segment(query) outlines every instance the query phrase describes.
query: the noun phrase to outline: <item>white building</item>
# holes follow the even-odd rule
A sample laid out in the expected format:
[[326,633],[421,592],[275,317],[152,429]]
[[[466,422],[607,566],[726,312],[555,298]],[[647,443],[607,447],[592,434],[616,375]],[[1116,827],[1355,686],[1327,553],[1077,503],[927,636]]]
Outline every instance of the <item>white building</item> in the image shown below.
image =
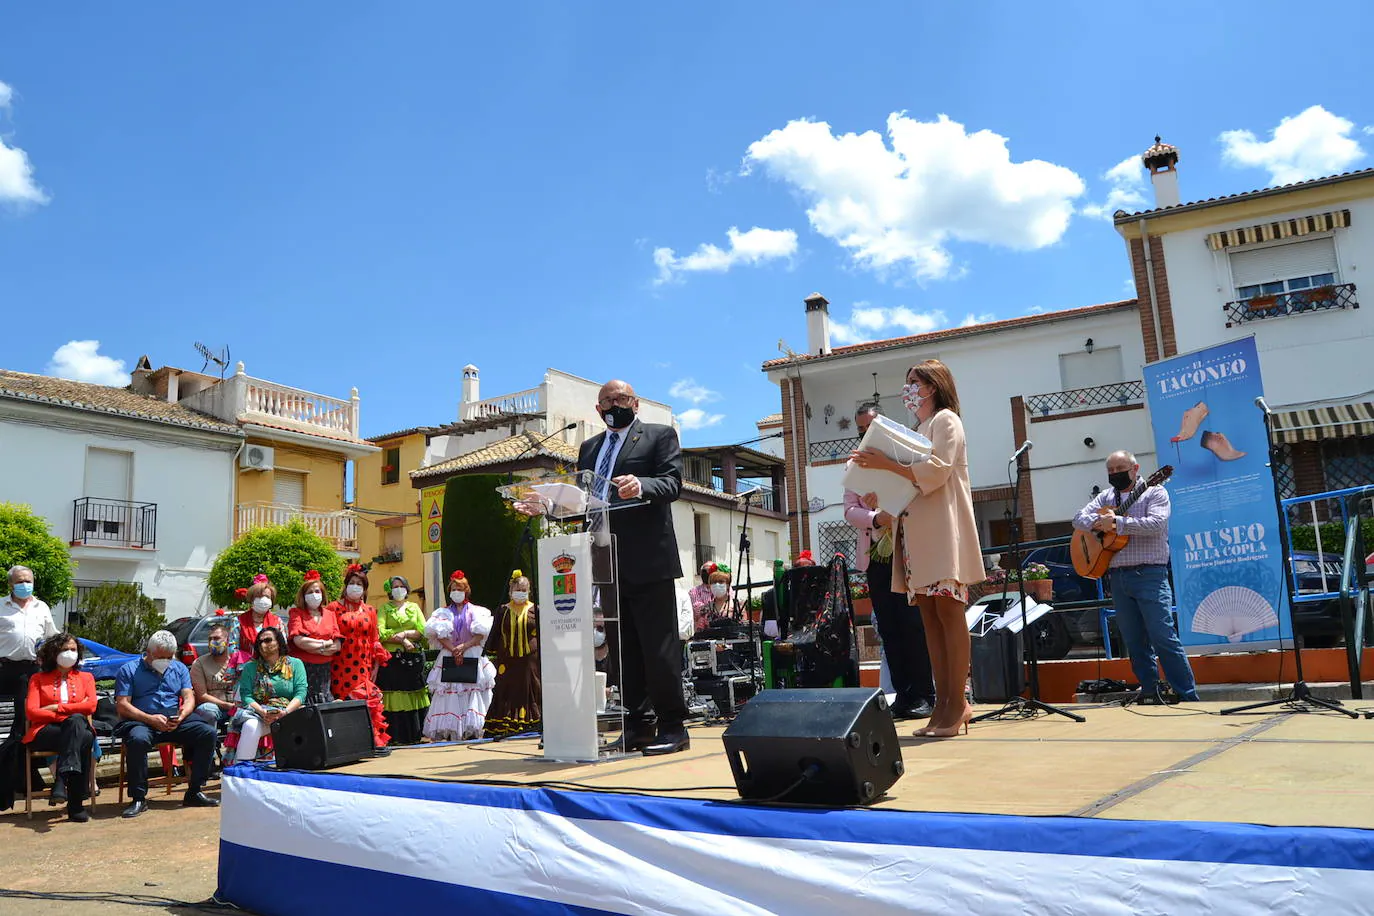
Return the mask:
[[233,538],[236,456],[245,439],[239,428],[176,404],[117,388],[0,370],[0,500],[26,504],[49,521],[52,532],[72,545],[78,592],[75,600],[53,610],[60,627],[88,589],[107,581],[135,583],[162,607],[169,620],[208,611],[207,579],[213,559]]
[[820,560],[837,550],[852,550],[853,532],[843,520],[843,471],[849,452],[859,444],[852,418],[857,406],[876,401],[886,416],[909,422],[898,396],[909,366],[934,357],[948,364],[957,382],[966,434],[976,513],[984,546],[1006,545],[1011,504],[1010,457],[1021,443],[1032,439],[1019,507],[1026,540],[1068,533],[1069,518],[1091,498],[1093,486],[1103,484],[1105,456],[1119,447],[1134,450],[1145,466],[1153,461],[1149,425],[1143,409],[1142,367],[1144,360],[1136,301],[1128,300],[837,348],[830,347],[828,302],[817,293],[806,299],[808,351],[764,363],[766,375],[780,386],[788,504],[799,507],[790,531],[794,547],[812,549]]
[[1288,492],[1308,493],[1364,484],[1374,480],[1374,371],[1369,354],[1374,332],[1374,313],[1360,307],[1357,284],[1362,266],[1374,266],[1374,168],[1191,203],[1179,203],[1178,149],[1157,140],[1142,158],[1154,182],[1157,207],[1140,213],[1115,213],[1115,226],[1126,242],[1141,307],[1141,336],[1148,359],[1165,358],[1253,335],[1259,352],[1266,399],[1276,412],[1288,453],[1280,468],[1280,481]]

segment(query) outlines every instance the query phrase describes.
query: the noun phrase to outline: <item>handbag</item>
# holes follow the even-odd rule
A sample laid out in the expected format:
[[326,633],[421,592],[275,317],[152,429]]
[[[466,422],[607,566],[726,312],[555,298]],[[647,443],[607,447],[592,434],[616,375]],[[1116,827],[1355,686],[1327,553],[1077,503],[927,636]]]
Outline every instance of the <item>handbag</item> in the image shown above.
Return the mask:
[[475,684],[478,678],[480,658],[468,658],[456,659],[451,656],[447,656],[443,658],[440,678],[442,683],[464,683]]
[[425,659],[423,653],[414,651],[399,651],[393,653],[388,663],[380,668],[376,680],[377,687],[384,691],[410,691],[424,689],[424,667]]

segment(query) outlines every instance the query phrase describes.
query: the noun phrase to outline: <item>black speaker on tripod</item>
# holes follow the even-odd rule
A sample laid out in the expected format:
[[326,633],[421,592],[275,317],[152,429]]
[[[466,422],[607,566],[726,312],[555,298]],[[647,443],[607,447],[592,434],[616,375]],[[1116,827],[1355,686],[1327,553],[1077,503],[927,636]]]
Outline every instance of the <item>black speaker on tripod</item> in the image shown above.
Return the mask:
[[872,688],[766,689],[746,702],[722,738],[739,794],[747,799],[841,806],[872,803],[905,773],[895,726],[882,691]]
[[366,700],[349,700],[311,706],[304,706],[274,722],[271,729],[275,751],[276,767],[283,769],[317,770],[354,762],[371,755],[374,747],[372,730]]

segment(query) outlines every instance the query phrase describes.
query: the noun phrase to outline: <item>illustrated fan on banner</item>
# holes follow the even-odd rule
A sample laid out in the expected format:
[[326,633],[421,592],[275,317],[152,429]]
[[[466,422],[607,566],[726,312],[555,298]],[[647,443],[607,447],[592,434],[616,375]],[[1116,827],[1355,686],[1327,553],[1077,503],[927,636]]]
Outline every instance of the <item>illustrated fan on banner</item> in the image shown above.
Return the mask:
[[1242,586],[1226,586],[1215,590],[1200,603],[1194,615],[1191,628],[1193,632],[1224,637],[1231,643],[1239,642],[1247,635],[1280,625],[1277,613],[1269,601],[1256,591]]

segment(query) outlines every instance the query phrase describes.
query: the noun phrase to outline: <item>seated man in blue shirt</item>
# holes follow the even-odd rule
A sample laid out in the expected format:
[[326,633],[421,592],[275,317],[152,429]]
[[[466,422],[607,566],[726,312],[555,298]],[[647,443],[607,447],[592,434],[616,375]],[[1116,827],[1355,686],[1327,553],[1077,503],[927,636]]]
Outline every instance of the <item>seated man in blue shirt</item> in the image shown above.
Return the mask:
[[113,734],[125,744],[126,779],[133,802],[121,813],[124,818],[136,817],[147,810],[147,755],[154,745],[173,742],[182,746],[190,762],[191,776],[183,804],[190,807],[216,807],[220,802],[205,795],[203,789],[208,776],[216,739],[216,730],[212,725],[191,715],[195,708],[195,697],[188,669],[173,657],[177,648],[176,636],[162,629],[149,637],[143,657],[122,667],[116,677],[116,708],[120,721]]

